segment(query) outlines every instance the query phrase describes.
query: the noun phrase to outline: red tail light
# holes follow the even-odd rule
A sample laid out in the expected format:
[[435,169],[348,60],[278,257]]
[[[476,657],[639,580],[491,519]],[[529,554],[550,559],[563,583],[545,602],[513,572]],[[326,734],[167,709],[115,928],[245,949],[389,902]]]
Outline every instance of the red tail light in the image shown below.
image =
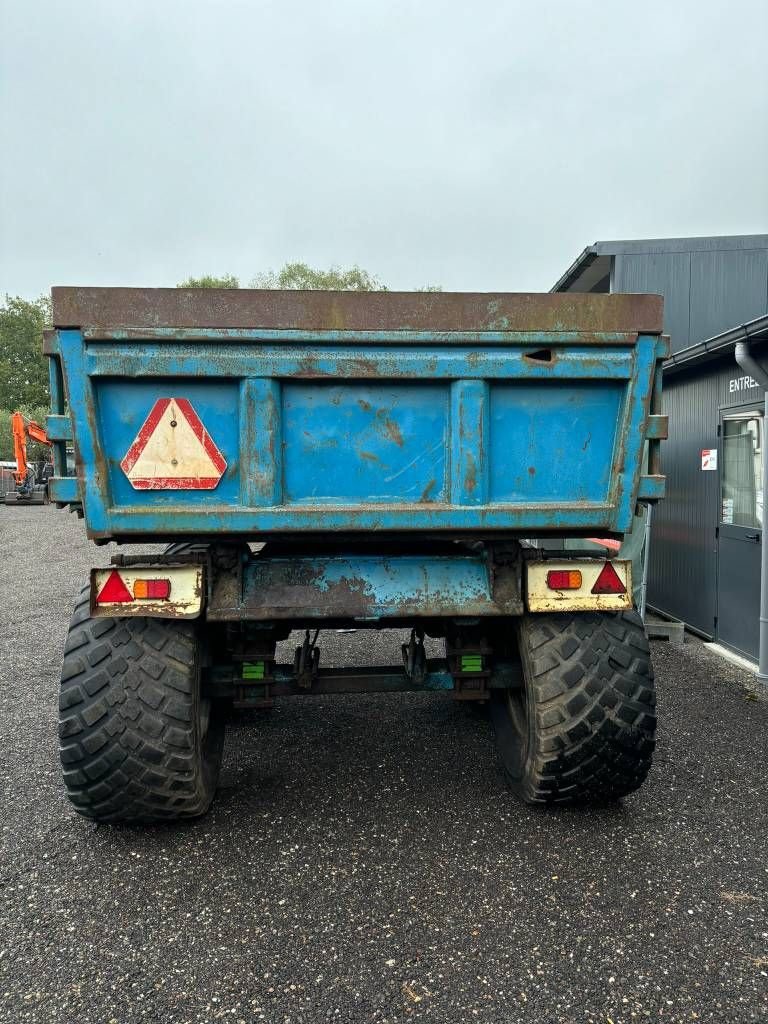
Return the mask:
[[626,593],[626,587],[613,566],[610,562],[606,562],[601,571],[591,591],[592,594],[611,594],[618,595]]
[[572,590],[579,589],[582,584],[582,573],[578,570],[550,570],[547,574],[547,587],[552,590]]
[[134,598],[139,599],[157,599],[164,600],[169,598],[171,589],[170,579],[137,579],[134,584]]

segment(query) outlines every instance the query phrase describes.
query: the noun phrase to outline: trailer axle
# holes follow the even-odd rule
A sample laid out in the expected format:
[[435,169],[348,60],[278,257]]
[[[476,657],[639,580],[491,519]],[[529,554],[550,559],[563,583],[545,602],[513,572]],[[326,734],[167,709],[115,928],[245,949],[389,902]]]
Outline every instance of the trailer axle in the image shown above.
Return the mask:
[[210,667],[203,673],[203,696],[215,699],[231,699],[236,707],[243,708],[268,705],[274,697],[296,695],[452,691],[458,700],[487,700],[489,689],[504,689],[523,685],[519,666],[512,662],[497,663],[485,686],[475,691],[457,686],[445,659],[428,659],[425,672],[420,675],[408,674],[403,666],[380,666],[357,668],[317,668],[310,687],[306,686],[306,679],[296,672],[295,666],[284,664],[271,666],[259,661]]

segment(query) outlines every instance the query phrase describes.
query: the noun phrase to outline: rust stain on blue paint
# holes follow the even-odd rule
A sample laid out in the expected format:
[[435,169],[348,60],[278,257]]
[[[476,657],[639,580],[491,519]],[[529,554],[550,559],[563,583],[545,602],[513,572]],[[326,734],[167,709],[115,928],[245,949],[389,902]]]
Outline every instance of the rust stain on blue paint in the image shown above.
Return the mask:
[[[658,383],[655,365],[663,353],[658,336],[585,323],[577,330],[565,314],[554,318],[547,329],[522,332],[519,316],[510,332],[509,300],[484,312],[486,332],[417,331],[406,325],[397,330],[347,330],[341,320],[318,330],[280,329],[152,327],[142,333],[129,325],[86,336],[81,330],[59,329],[49,346],[63,362],[80,483],[60,478],[51,485],[54,496],[83,496],[89,534],[101,538],[287,532],[365,530],[532,533],[600,530],[617,535],[630,526],[637,495],[658,496],[664,486],[658,473],[641,478],[642,450]],[[208,432],[227,461],[228,470],[212,493],[132,493],[117,468],[151,403],[166,392],[188,395]]]

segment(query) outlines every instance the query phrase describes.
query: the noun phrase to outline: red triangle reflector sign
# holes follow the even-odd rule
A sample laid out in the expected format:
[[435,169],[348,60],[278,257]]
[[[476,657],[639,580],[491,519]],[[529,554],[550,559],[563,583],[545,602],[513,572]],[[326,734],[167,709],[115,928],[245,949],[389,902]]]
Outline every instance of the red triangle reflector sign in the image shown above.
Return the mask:
[[613,566],[610,562],[606,562],[599,574],[591,590],[591,594],[611,594],[618,595],[626,593],[626,587]]
[[217,486],[227,467],[226,461],[189,401],[184,398],[161,398],[156,400],[134,441],[120,464],[133,488],[139,490],[212,490]]
[[117,570],[113,570],[96,598],[96,604],[115,603],[124,603],[133,601],[133,597]]

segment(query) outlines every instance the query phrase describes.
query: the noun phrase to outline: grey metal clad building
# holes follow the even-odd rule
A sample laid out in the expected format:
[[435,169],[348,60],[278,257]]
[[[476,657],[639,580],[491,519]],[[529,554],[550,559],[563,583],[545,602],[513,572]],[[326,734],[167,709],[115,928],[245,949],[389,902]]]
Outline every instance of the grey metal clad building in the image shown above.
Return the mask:
[[648,602],[651,606],[680,619],[699,632],[756,661],[757,656],[760,595],[760,554],[763,524],[762,444],[764,388],[735,361],[736,344],[746,341],[760,368],[768,367],[768,235],[735,236],[598,242],[586,249],[553,287],[552,291],[601,292],[649,292],[665,296],[665,328],[671,339],[672,355],[664,368],[664,410],[670,416],[669,439],[662,447],[663,470],[667,476],[667,497],[653,512]]

